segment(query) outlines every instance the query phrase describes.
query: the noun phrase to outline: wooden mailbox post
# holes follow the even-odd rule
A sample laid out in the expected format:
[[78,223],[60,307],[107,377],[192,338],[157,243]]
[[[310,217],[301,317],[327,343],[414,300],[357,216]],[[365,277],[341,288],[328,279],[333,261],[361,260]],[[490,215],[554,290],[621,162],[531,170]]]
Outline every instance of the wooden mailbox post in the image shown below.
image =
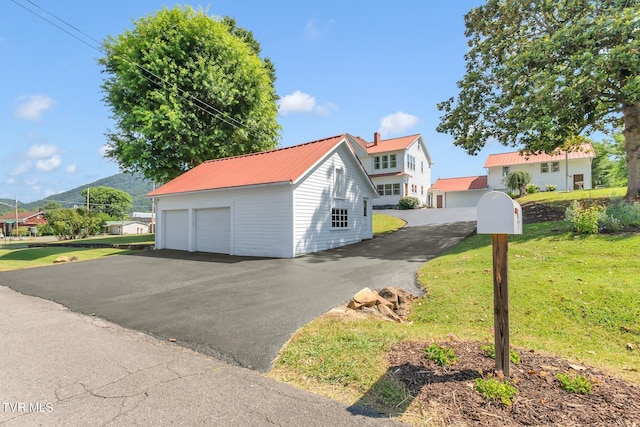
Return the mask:
[[508,284],[508,234],[522,234],[522,210],[519,204],[506,194],[498,191],[491,191],[482,196],[477,205],[477,234],[492,234],[493,252],[493,273],[494,307],[495,362],[497,371],[502,371],[505,376],[509,377],[510,362]]

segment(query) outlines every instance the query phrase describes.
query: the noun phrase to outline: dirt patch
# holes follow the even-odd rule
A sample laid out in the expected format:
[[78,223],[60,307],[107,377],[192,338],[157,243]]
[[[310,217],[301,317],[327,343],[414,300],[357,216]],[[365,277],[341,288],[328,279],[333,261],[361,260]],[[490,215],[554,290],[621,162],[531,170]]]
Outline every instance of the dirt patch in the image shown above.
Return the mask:
[[[440,366],[425,357],[424,349],[432,343],[407,342],[394,345],[387,354],[390,375],[403,383],[423,408],[436,408],[438,414],[442,414],[444,425],[473,426],[479,425],[486,426],[554,425],[563,426],[640,426],[640,388],[605,374],[592,367],[574,365],[562,359],[520,350],[521,364],[511,364],[512,382],[518,391],[512,405],[486,400],[475,389],[475,379],[494,374],[495,362],[484,353],[479,342],[451,342],[441,344],[454,350],[458,360],[453,366]],[[570,393],[562,389],[556,377],[558,373],[577,373],[590,379],[593,384],[592,393],[585,395]]]

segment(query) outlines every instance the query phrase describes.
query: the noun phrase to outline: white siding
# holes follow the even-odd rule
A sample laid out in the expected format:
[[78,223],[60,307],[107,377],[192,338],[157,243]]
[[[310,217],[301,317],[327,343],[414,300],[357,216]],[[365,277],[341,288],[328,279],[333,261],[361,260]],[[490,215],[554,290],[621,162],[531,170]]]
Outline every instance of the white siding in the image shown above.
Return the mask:
[[431,169],[423,146],[418,139],[417,141],[407,148],[406,154],[412,155],[415,159],[415,170],[411,170],[407,169],[407,159],[405,154],[404,164],[405,170],[409,175],[407,180],[408,188],[408,196],[415,197],[419,199],[421,205],[427,205],[428,191],[431,181]]
[[[371,200],[369,200],[367,216],[364,215],[364,198],[372,197],[370,186],[363,173],[357,172],[361,169],[359,164],[347,152],[343,145],[335,152],[300,181],[294,190],[295,218],[294,236],[295,240],[295,256],[307,253],[329,249],[357,242],[372,237],[371,230],[371,223],[364,224],[364,221],[371,221]],[[331,208],[347,209],[348,215],[348,227],[343,229],[333,229],[331,225]],[[335,167],[345,170],[346,191],[344,198],[336,198],[334,192]]]
[[479,200],[488,190],[478,190],[476,191],[470,191],[448,192],[444,193],[443,206],[445,208],[476,207]]
[[[568,174],[567,171],[567,163],[563,160],[559,160],[559,171],[541,173],[541,163],[535,163],[521,164],[509,166],[509,172],[518,171],[528,172],[532,178],[532,184],[538,185],[543,192],[547,185],[556,185],[558,191],[562,191],[573,190],[573,182],[574,174],[582,174],[584,177],[584,189],[591,189],[592,176],[590,159],[587,158],[583,159],[572,159],[568,161]],[[488,184],[491,189],[506,189],[506,186],[502,183],[503,175],[503,166],[488,168]]]
[[[230,213],[230,247],[228,252],[232,255],[280,257],[293,257],[291,184],[278,185],[249,187],[241,189],[229,189],[168,196],[158,198],[157,209],[159,213],[179,209],[188,209],[187,246],[184,250],[197,251],[197,210],[203,209],[228,208]],[[156,237],[156,242],[163,242],[162,228],[158,228],[160,232]]]

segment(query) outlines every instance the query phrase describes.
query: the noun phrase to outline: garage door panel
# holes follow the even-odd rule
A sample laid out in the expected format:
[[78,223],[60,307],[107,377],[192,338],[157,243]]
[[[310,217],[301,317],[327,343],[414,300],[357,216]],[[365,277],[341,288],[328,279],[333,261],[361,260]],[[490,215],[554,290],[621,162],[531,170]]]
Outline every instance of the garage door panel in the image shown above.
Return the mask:
[[168,210],[164,212],[165,247],[169,249],[181,250],[188,251],[188,210]]
[[213,208],[211,209],[200,209],[196,210],[196,251],[230,254],[231,229],[230,208]]

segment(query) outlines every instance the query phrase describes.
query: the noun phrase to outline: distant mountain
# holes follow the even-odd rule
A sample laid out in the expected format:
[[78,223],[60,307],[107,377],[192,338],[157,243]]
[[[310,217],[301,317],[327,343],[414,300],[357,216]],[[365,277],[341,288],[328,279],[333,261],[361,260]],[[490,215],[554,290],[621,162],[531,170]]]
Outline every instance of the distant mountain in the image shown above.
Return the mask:
[[[145,197],[153,188],[152,182],[136,174],[120,173],[76,188],[68,191],[50,196],[44,199],[29,203],[22,203],[18,201],[18,205],[21,210],[30,211],[35,211],[45,206],[48,202],[55,201],[59,202],[64,207],[82,206],[86,204],[86,200],[82,195],[82,190],[86,188],[102,186],[115,188],[126,192],[131,195],[133,205],[132,210],[138,212],[151,212],[151,200]],[[0,204],[0,214],[11,210],[11,208]],[[13,206],[16,201],[7,199],[0,199],[0,202],[6,203]]]

